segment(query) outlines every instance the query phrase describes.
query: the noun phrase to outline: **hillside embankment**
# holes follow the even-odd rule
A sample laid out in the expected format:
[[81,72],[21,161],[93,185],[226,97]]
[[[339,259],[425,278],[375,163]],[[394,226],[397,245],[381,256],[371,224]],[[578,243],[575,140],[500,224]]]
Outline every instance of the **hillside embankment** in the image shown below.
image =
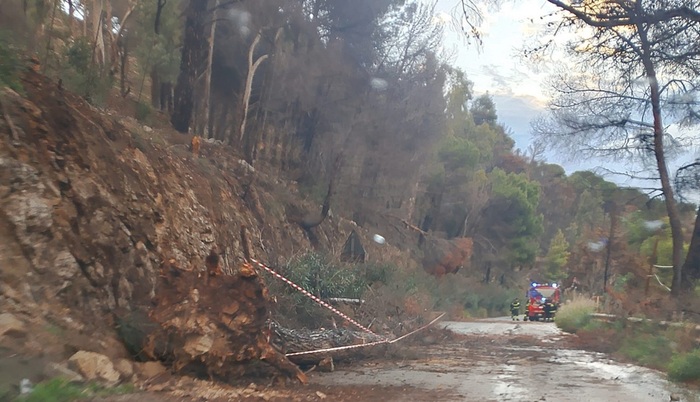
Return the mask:
[[[250,166],[227,146],[204,141],[197,156],[189,148],[190,137],[173,132],[164,125],[146,126],[116,110],[96,108],[34,71],[23,74],[21,94],[5,88],[2,93],[2,117],[0,121],[0,318],[1,383],[17,384],[24,376],[34,381],[54,375],[45,373],[48,362],[62,362],[79,352],[94,352],[126,366],[118,375],[121,381],[133,375],[132,358],[116,333],[118,319],[134,310],[152,307],[163,268],[173,266],[184,271],[205,272],[206,258],[215,247],[223,274],[236,274],[244,259],[240,228],[246,227],[253,257],[274,266],[313,248],[306,234],[297,223],[299,214],[319,212],[320,206],[303,198],[295,182],[280,179],[279,175]],[[343,217],[331,215],[314,230],[322,253],[337,253],[353,229],[366,240],[372,235]],[[410,258],[391,245],[365,242],[367,251],[378,263],[389,253],[396,263],[411,263]],[[26,364],[12,360],[19,355]]]

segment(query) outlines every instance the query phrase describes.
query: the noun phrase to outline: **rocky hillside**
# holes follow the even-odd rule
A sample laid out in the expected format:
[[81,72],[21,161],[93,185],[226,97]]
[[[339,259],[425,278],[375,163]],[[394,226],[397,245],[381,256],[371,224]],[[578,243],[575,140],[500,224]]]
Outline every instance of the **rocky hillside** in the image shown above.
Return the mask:
[[[188,146],[189,139],[179,134],[144,126],[113,111],[98,110],[37,73],[27,72],[23,79],[23,95],[7,89],[2,93],[3,117],[0,121],[0,302],[8,324],[0,324],[0,334],[16,334],[0,338],[1,347],[34,349],[63,358],[79,349],[98,351],[116,357],[127,355],[114,336],[114,313],[150,303],[161,265],[166,261],[191,270],[204,270],[204,259],[214,245],[222,254],[223,270],[232,272],[242,260],[240,228],[246,225],[255,256],[274,265],[312,248],[293,215],[320,211],[320,206],[304,201],[293,182],[286,182],[244,163],[232,150],[220,144],[203,143],[200,158],[193,155]],[[315,229],[321,248],[336,254],[353,228],[366,240],[372,235],[335,215]],[[365,241],[370,255],[376,260],[391,258],[396,262],[410,262],[394,248]]]

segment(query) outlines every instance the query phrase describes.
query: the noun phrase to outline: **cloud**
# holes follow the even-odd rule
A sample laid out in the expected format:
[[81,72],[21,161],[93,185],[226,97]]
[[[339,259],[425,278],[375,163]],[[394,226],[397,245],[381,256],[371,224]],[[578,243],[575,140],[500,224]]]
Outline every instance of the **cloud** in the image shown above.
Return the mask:
[[498,93],[512,94],[513,92],[512,88],[517,78],[509,74],[504,74],[499,70],[503,70],[504,67],[493,64],[481,65],[481,73],[488,77],[494,87],[491,91]]
[[511,136],[515,140],[517,148],[526,149],[532,141],[530,124],[531,120],[545,111],[544,105],[537,97],[525,95],[501,94],[491,94],[497,109],[498,121],[511,131]]

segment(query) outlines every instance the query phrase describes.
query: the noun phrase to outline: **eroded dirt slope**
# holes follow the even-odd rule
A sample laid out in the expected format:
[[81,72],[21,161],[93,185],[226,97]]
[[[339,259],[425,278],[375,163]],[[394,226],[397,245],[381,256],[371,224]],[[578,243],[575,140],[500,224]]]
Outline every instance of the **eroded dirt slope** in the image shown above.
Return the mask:
[[[204,269],[204,259],[213,245],[223,252],[221,265],[228,272],[241,263],[240,226],[247,226],[255,256],[274,265],[311,248],[306,235],[289,218],[286,211],[318,207],[302,201],[294,182],[285,182],[245,164],[226,146],[203,144],[202,158],[195,158],[185,145],[188,141],[172,141],[165,135],[128,119],[110,115],[91,106],[40,75],[29,71],[22,80],[26,92],[21,95],[6,89],[2,94],[5,112],[0,120],[0,310],[20,321],[14,335],[1,337],[0,347],[13,351],[34,351],[63,358],[80,349],[95,350],[115,358],[128,356],[114,336],[114,314],[151,302],[161,264],[168,261],[184,269]],[[321,246],[330,250],[339,248],[354,225],[335,216],[317,228]]]

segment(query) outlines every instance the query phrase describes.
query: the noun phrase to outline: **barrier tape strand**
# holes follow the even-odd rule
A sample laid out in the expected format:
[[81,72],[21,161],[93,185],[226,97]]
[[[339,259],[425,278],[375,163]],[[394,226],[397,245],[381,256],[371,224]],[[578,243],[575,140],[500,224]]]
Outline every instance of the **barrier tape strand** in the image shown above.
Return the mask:
[[305,355],[310,354],[323,353],[366,347],[374,346],[382,344],[393,344],[430,326],[442,318],[446,313],[442,313],[437,317],[427,324],[411,332],[400,337],[396,338],[392,340],[386,339],[381,341],[352,345],[336,347],[307,351],[297,352],[285,354],[286,357]]
[[382,337],[354,320],[312,294],[306,290],[259,261],[255,259],[251,258],[251,261],[277,278],[281,280],[322,306],[328,309],[367,333],[380,337]]

